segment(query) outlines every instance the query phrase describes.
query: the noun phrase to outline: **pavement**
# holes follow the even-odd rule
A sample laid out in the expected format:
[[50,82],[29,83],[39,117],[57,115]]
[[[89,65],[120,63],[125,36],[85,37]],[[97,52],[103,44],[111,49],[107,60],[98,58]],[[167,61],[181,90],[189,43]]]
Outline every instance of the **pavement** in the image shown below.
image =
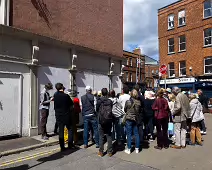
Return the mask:
[[87,149],[83,149],[83,145],[78,148],[78,149],[65,152],[60,154],[58,145],[48,147],[38,148],[37,149],[7,156],[0,158],[0,169],[15,170],[51,170],[49,169],[58,170],[74,169],[79,170],[87,169],[98,170],[124,170],[133,169],[150,170],[154,169],[163,170],[212,170],[212,149],[210,148],[212,141],[212,115],[207,114],[206,117],[207,132],[208,132],[206,136],[203,136],[204,140],[204,146],[187,146],[186,149],[174,150],[176,149],[158,150],[153,149],[156,142],[149,143],[149,148],[143,149],[138,155],[134,152],[129,155],[123,152],[124,148],[122,150],[118,150],[111,158],[106,155],[102,158],[97,156],[97,150],[94,145]]

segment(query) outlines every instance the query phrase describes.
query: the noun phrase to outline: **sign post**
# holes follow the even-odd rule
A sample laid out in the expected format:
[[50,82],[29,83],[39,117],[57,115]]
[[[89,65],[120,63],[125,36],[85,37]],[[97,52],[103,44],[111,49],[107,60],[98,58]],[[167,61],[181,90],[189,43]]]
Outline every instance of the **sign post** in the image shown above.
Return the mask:
[[160,71],[161,75],[165,75],[165,81],[164,79],[165,88],[166,90],[166,77],[167,71],[167,67],[164,63],[162,66],[161,64]]

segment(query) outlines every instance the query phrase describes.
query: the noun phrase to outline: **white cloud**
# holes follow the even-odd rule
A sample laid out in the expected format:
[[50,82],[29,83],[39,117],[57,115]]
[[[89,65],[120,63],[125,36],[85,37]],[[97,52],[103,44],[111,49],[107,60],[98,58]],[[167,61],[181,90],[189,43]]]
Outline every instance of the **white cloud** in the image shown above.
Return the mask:
[[127,50],[131,51],[135,46],[141,47],[142,51],[142,53],[155,58],[157,59],[158,55],[158,30],[157,15],[158,9],[171,3],[175,2],[177,0],[124,0],[124,49]]

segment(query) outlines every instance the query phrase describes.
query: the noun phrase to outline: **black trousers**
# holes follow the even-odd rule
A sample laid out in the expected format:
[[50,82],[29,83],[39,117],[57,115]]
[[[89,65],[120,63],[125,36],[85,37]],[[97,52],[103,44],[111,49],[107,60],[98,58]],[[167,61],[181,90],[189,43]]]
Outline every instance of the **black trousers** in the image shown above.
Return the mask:
[[66,127],[68,130],[68,147],[72,147],[73,145],[73,135],[72,128],[71,117],[68,115],[63,115],[65,116],[61,115],[63,116],[59,115],[61,116],[56,116],[56,122],[59,128],[59,140],[60,148],[63,149],[65,148],[64,137],[64,128]]
[[49,114],[49,110],[47,109],[41,109],[41,134],[42,136],[46,136],[47,134],[46,126]]
[[164,118],[162,119],[156,119],[157,136],[157,145],[160,147],[168,147],[169,144],[168,141],[169,143],[168,138],[168,122],[169,122],[168,118]]

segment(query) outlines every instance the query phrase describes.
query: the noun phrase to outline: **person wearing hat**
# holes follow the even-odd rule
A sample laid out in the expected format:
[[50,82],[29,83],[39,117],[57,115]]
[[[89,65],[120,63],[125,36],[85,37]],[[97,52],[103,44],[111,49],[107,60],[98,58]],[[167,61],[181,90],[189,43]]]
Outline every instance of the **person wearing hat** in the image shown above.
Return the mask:
[[95,108],[94,95],[92,94],[92,90],[90,86],[86,86],[85,91],[86,89],[86,94],[81,97],[82,109],[82,114],[84,121],[84,132],[83,136],[84,140],[84,148],[88,148],[88,140],[89,128],[89,124],[91,124],[93,129],[95,138],[96,148],[99,148],[99,140],[98,125],[97,118],[95,112]]
[[39,107],[41,114],[41,138],[44,140],[48,140],[46,126],[49,114],[50,103],[53,99],[54,98],[50,97],[49,90],[53,89],[53,87],[51,83],[47,83],[49,84],[46,84],[40,95],[40,107]]

